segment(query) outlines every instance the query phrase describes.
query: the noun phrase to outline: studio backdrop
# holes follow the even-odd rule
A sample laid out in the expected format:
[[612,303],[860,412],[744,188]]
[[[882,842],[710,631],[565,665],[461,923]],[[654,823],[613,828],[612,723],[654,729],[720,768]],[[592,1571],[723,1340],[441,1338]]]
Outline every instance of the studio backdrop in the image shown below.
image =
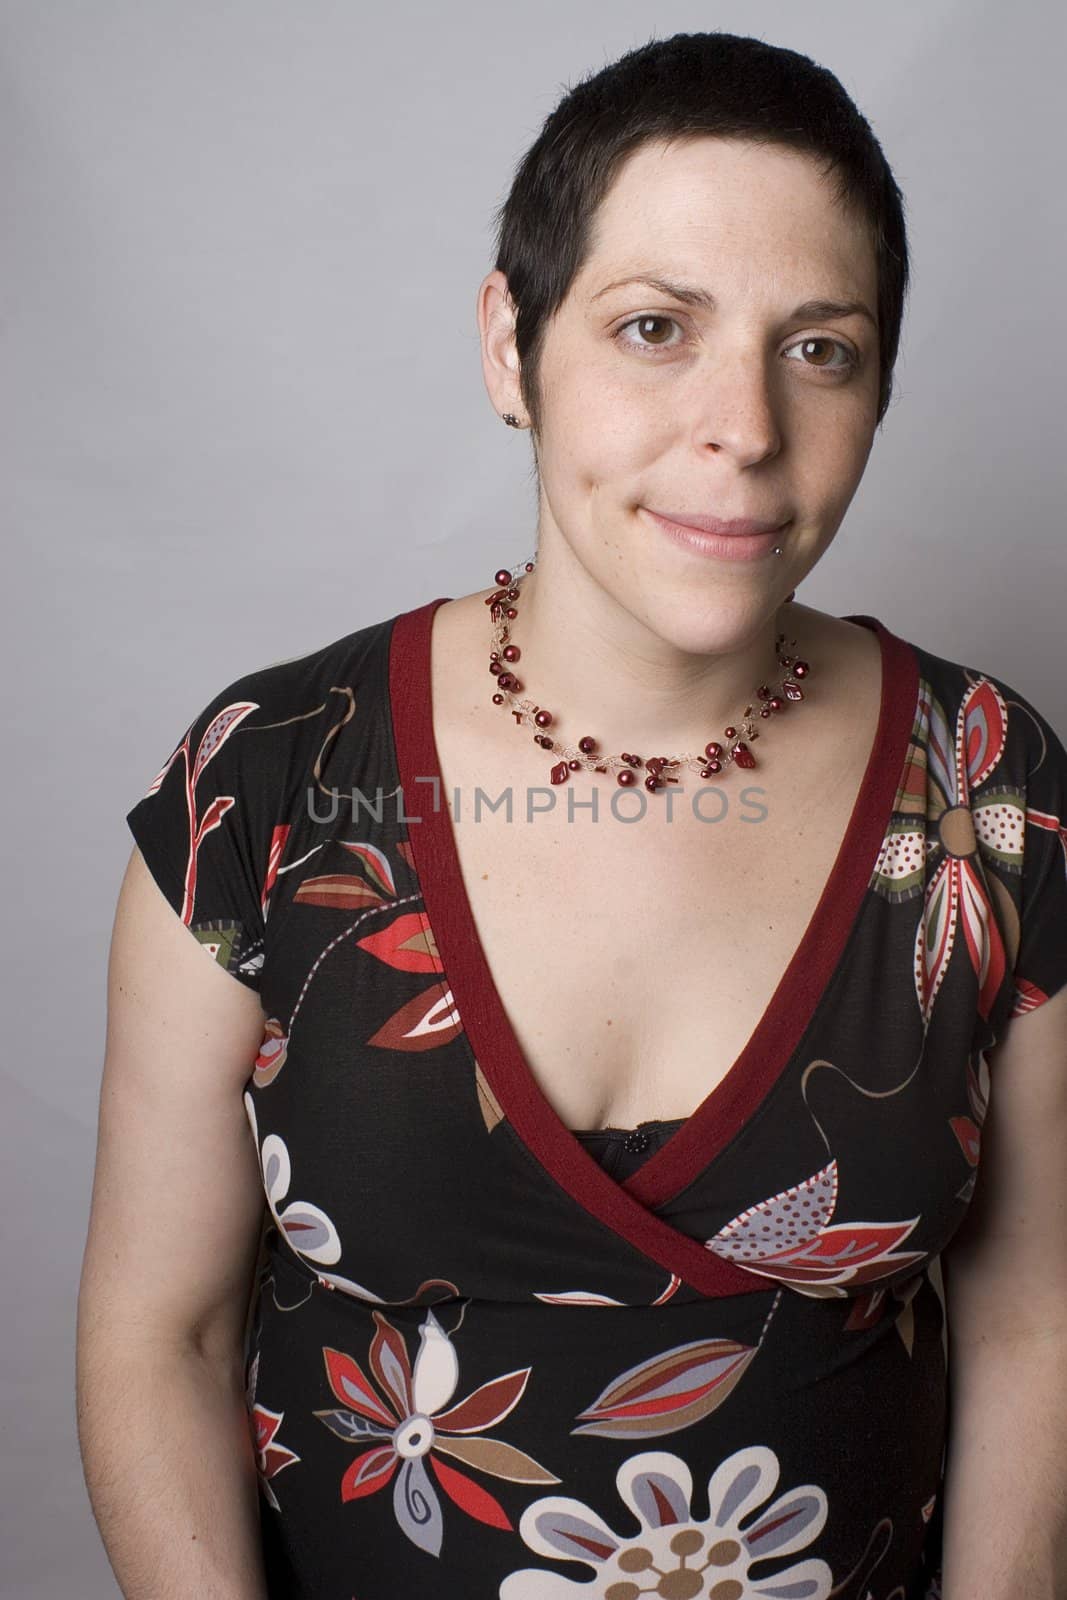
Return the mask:
[[523,152],[566,85],[653,36],[718,27],[808,53],[835,72],[871,122],[905,195],[914,273],[892,403],[843,526],[798,598],[835,614],[873,613],[897,633],[1016,685],[1067,735],[1063,258],[1063,18],[1050,1],[911,0],[895,4],[599,0],[525,6],[262,0],[0,0],[0,471],[4,564],[4,954],[6,1019],[0,1145],[3,1312],[0,1340],[0,1593],[4,1600],[110,1600],[118,1593],[91,1514],[79,1459],[74,1406],[75,1307],[92,1180],[111,918],[131,842],[124,820],[177,733],[224,683],[436,597],[484,588],[502,559],[517,563],[532,550],[536,510],[528,435],[503,429],[483,387],[474,295],[491,262],[492,218]]

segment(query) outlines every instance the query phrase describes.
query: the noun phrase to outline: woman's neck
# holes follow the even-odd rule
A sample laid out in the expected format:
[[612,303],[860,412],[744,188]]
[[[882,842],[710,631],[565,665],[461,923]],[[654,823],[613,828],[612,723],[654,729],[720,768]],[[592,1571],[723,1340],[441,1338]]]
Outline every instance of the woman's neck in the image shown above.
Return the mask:
[[[534,571],[523,576],[509,640],[522,651],[514,670],[522,685],[521,696],[533,699],[558,719],[560,738],[573,745],[586,732],[597,738],[602,749],[616,753],[623,748],[645,755],[699,753],[710,739],[721,739],[726,726],[738,724],[750,704],[758,720],[757,686],[766,683],[775,690],[782,676],[774,641],[779,630],[797,639],[796,652],[804,656],[807,608],[783,603],[768,615],[754,615],[746,593],[720,607],[711,622],[691,604],[680,606],[672,618],[654,604],[627,607],[605,591],[568,552],[562,559],[553,551],[539,555]],[[485,664],[493,626],[485,604]]]

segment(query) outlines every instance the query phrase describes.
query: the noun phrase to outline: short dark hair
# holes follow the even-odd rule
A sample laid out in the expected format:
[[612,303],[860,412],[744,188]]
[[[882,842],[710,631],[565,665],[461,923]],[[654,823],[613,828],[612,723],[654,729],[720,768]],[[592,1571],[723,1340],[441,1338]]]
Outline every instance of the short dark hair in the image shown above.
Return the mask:
[[548,322],[563,301],[589,252],[595,215],[624,161],[642,144],[713,136],[785,147],[816,157],[824,177],[833,178],[834,203],[857,208],[868,222],[876,256],[880,370],[877,422],[880,426],[889,405],[909,274],[903,198],[873,131],[835,75],[806,56],[752,37],[716,31],[678,34],[636,48],[568,90],[517,167],[509,193],[494,215],[497,269],[505,274],[515,307],[521,393],[537,439],[542,414],[538,369]]

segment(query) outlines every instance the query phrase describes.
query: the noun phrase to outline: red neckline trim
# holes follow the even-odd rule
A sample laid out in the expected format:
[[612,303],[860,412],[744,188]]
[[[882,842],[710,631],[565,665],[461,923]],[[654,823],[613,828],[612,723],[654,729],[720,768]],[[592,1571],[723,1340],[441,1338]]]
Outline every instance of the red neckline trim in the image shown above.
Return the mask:
[[567,1194],[634,1248],[709,1297],[775,1288],[774,1281],[726,1261],[658,1217],[654,1212],[689,1186],[742,1130],[789,1064],[846,949],[888,826],[913,727],[919,684],[919,664],[915,649],[870,615],[850,615],[842,619],[872,628],[883,652],[879,719],[867,765],[834,865],[807,928],[761,1020],[727,1074],[669,1140],[622,1185],[612,1179],[582,1145],[548,1101],[524,1059],[487,965],[463,881],[450,816],[444,805],[432,718],[431,637],[433,615],[450,597],[440,597],[394,618],[390,641],[389,692],[395,751],[411,850],[428,918],[469,1046],[517,1136]]

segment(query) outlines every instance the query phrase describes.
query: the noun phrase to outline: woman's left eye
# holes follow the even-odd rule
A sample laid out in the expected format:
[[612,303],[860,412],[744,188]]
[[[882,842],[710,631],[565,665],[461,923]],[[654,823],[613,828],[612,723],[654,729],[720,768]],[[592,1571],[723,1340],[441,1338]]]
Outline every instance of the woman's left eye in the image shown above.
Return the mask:
[[813,363],[804,363],[828,370],[847,370],[858,365],[858,359],[850,347],[842,342],[825,336],[809,336],[795,343],[790,349],[804,349],[811,346],[823,346],[839,352],[843,359],[833,366],[827,361],[817,361]]

